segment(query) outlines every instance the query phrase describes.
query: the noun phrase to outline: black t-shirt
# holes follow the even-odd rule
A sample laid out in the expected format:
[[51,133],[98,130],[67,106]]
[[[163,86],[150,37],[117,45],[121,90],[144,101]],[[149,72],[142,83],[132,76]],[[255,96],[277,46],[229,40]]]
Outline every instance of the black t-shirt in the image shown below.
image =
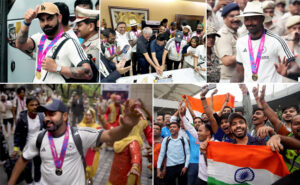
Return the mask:
[[137,55],[138,59],[140,57],[144,57],[143,53],[144,55],[144,53],[148,53],[149,49],[149,44],[150,44],[148,40],[145,39],[143,35],[139,37],[137,41]]

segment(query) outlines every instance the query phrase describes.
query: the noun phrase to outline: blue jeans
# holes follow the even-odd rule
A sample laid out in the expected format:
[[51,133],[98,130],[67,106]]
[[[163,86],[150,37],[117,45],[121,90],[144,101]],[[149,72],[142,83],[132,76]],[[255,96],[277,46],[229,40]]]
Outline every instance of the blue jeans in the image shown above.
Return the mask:
[[149,64],[145,58],[143,57],[139,57],[138,59],[138,63],[140,67],[141,73],[141,74],[145,74],[149,73]]
[[187,185],[195,185],[195,183],[197,179],[198,175],[198,171],[199,165],[198,163],[190,163],[187,170]]

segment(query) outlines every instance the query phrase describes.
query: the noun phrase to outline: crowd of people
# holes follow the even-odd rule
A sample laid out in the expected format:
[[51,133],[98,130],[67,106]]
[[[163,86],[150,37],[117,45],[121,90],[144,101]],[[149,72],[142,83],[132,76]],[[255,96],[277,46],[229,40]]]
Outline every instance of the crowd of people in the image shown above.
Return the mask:
[[168,19],[163,19],[158,28],[144,27],[140,31],[141,23],[137,23],[135,20],[131,20],[129,25],[124,22],[118,22],[115,30],[111,28],[106,28],[106,26],[101,29],[102,40],[101,43],[101,59],[102,65],[100,69],[101,77],[101,82],[116,82],[116,80],[122,76],[136,75],[140,74],[157,73],[158,75],[162,75],[164,70],[165,71],[175,70],[181,68],[191,68],[198,72],[206,70],[206,48],[204,30],[204,26],[201,22],[197,25],[196,30],[192,30],[190,26],[185,23],[181,25],[175,22],[171,22],[168,26]]
[[255,82],[259,83],[264,82],[276,82],[280,83],[285,82],[297,81],[300,74],[299,66],[300,62],[298,58],[299,51],[299,42],[300,34],[299,30],[300,20],[300,2],[296,0],[285,1],[279,0],[274,1],[270,0],[260,1],[245,1],[241,0],[231,1],[222,0],[218,1],[211,0],[207,2],[207,30],[214,30],[210,37],[210,46],[208,42],[207,50],[208,82],[241,82],[248,83]]
[[[8,184],[15,184],[25,180],[27,184],[51,184],[54,182],[60,184],[92,184],[98,170],[99,158],[101,151],[101,146],[104,142],[107,149],[114,152],[113,161],[109,178],[107,184],[111,185],[128,184],[139,184],[141,179],[142,161],[142,150],[147,150],[146,152],[150,165],[152,162],[151,151],[152,141],[152,130],[151,125],[152,117],[149,111],[145,107],[142,100],[124,99],[115,93],[106,99],[103,99],[101,94],[93,103],[85,92],[73,92],[67,103],[64,103],[62,98],[56,90],[46,90],[42,88],[37,88],[29,92],[25,87],[18,87],[15,94],[8,91],[2,93],[0,105],[1,115],[1,128],[3,123],[5,131],[1,131],[1,163],[4,164],[9,180]],[[13,152],[10,152],[12,147],[2,146],[8,138],[13,137]],[[11,127],[10,132],[7,127],[9,123]],[[10,163],[7,161],[15,161],[15,163]],[[9,93],[10,100],[7,98]]]
[[[71,17],[68,5],[63,2],[45,2],[42,4],[27,10],[24,15],[24,20],[22,23],[21,27],[13,46],[20,50],[31,57],[36,60],[35,69],[35,74],[33,74],[33,83],[54,83],[77,82],[99,82],[99,50],[100,46],[99,35],[99,17],[100,13],[99,8],[99,0],[96,2],[95,7],[91,0],[76,0],[74,4],[75,20]],[[36,33],[30,36],[28,35],[31,23],[36,17],[39,21],[42,33]]]
[[[266,176],[255,182],[259,184],[264,184],[270,181],[275,184],[297,184],[300,182],[299,175],[299,150],[300,146],[299,125],[300,121],[299,108],[297,105],[288,105],[282,109],[282,118],[269,106],[265,99],[266,86],[265,85],[260,89],[259,85],[254,87],[252,90],[256,103],[256,108],[254,109],[251,103],[250,92],[245,84],[240,84],[242,98],[242,108],[229,107],[229,94],[227,94],[224,102],[217,102],[214,98],[218,90],[216,89],[211,93],[209,103],[206,97],[209,90],[206,85],[200,94],[201,104],[204,112],[200,116],[192,109],[188,98],[185,96],[178,106],[178,110],[173,114],[167,113],[163,115],[157,115],[153,128],[154,138],[154,146],[153,150],[154,158],[154,184],[159,185],[173,185],[177,183],[181,185],[198,185],[207,184],[209,163],[207,157],[207,148],[211,141],[223,142],[241,145],[265,145],[271,147],[267,150],[279,151],[284,160],[286,166],[291,174],[284,177],[276,182]],[[215,104],[224,105],[216,112],[214,108]],[[223,179],[229,179],[234,177],[224,176]],[[247,179],[247,174],[241,178]],[[259,178],[259,173],[255,175]],[[209,152],[213,154],[214,150]],[[264,166],[270,165],[265,163]],[[189,118],[191,114],[192,120]]]

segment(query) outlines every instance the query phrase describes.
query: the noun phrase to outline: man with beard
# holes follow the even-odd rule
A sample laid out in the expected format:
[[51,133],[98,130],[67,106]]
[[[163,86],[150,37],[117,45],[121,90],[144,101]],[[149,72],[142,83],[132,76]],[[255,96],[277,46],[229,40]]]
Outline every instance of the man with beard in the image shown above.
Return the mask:
[[[91,147],[99,147],[101,143],[109,141],[112,142],[119,140],[125,137],[130,133],[132,129],[139,121],[141,114],[135,107],[137,102],[134,100],[130,100],[126,102],[126,107],[124,115],[121,118],[122,125],[112,129],[103,131],[103,130],[98,131],[92,128],[78,128],[74,135],[68,123],[68,116],[66,104],[58,100],[54,99],[48,105],[38,107],[38,111],[45,112],[45,119],[44,123],[47,130],[40,133],[44,133],[41,142],[40,151],[37,147],[37,135],[30,140],[28,142],[23,151],[22,155],[17,162],[12,173],[12,175],[8,183],[10,185],[14,185],[18,177],[30,159],[38,155],[40,155],[42,162],[41,175],[42,173],[41,184],[51,184],[54,182],[58,184],[85,184],[84,166],[83,165],[81,156],[77,149],[74,141],[74,137],[79,134],[84,153]],[[58,153],[60,157],[58,159]]]
[[[156,123],[157,123],[162,127],[164,124],[164,119],[163,115],[157,115],[156,119]],[[161,130],[161,129],[160,128],[160,130]]]
[[[182,51],[184,47],[187,43],[186,40],[183,39],[184,36],[182,32],[180,31],[176,31],[175,36],[175,37],[168,40],[167,44],[166,44],[162,58],[162,69],[163,71],[165,67],[165,63],[167,66],[167,70],[178,69],[180,63],[182,58]],[[174,67],[173,69],[173,65],[174,63]]]
[[[258,83],[265,82],[263,83],[274,82],[282,82],[282,76],[291,75],[296,74],[299,68],[295,62],[295,58],[291,52],[287,45],[282,38],[265,29],[263,23],[264,21],[268,23],[269,16],[263,14],[261,3],[256,1],[248,2],[243,14],[243,15],[237,17],[243,20],[244,18],[244,24],[249,32],[250,33],[239,38],[236,45],[237,49],[237,55],[236,59],[237,61],[236,70],[231,80],[235,82],[240,82],[244,81],[246,83],[254,82]],[[280,60],[283,60],[286,65],[288,69],[287,73],[283,72]]]
[[76,25],[75,30],[76,28],[78,37],[83,39],[83,41],[81,45],[84,50],[91,60],[91,61],[95,63],[98,69],[99,67],[99,53],[100,45],[98,31],[97,22],[99,19],[99,11],[97,10],[91,10],[83,8],[79,7],[76,7],[77,17],[75,21]]
[[[39,113],[37,112],[37,108],[39,105],[39,101],[34,97],[27,97],[26,102],[27,110],[21,112],[19,118],[16,123],[16,128],[14,136],[14,151],[12,154],[13,157],[17,157],[23,150],[26,144],[40,131],[43,127],[44,115],[43,113]],[[25,169],[25,180],[27,184],[33,184],[32,171],[32,167],[34,163],[34,184],[39,184],[40,178],[41,178],[41,174],[40,170],[41,160],[39,156],[37,156],[33,158],[32,162],[29,162]]]
[[102,51],[104,54],[105,58],[109,61],[114,62],[116,65],[117,63],[117,56],[121,54],[120,47],[117,47],[116,37],[116,33],[114,29],[108,28],[101,32],[103,35],[106,41],[107,42],[102,42],[102,46],[101,47]]
[[[265,84],[262,88],[261,93],[259,97],[259,101],[261,104],[263,108],[265,114],[270,121],[274,127],[274,129],[266,129],[264,135],[271,135],[271,132],[275,132],[278,134],[272,137],[275,137],[277,143],[281,141],[287,139],[283,137],[286,136],[294,138],[298,140],[299,142],[300,138],[300,117],[299,112],[295,114],[296,108],[292,106],[285,108],[283,112],[286,111],[283,116],[283,119],[289,121],[291,125],[291,131],[289,131],[288,127],[284,125],[273,110],[267,103],[265,100],[265,91],[266,87]],[[300,160],[298,151],[289,149],[285,149],[283,153],[284,159],[288,168],[290,172],[294,172],[295,170],[299,170]],[[295,111],[292,110],[295,109]],[[286,110],[291,110],[289,111]]]
[[236,41],[238,37],[238,35],[237,31],[240,25],[240,21],[234,16],[236,16],[240,14],[240,9],[237,3],[229,3],[223,8],[222,15],[224,23],[223,27],[218,31],[218,33],[221,37],[220,38],[216,38],[215,46],[215,50],[216,54],[220,61],[221,71],[220,82],[229,82],[230,78],[231,78],[236,66]]
[[171,135],[169,128],[170,125],[171,115],[170,113],[166,113],[164,116],[164,122],[163,126],[161,130],[161,136],[164,138]]
[[283,107],[282,114],[282,118],[284,122],[284,124],[290,132],[291,130],[291,126],[293,117],[298,114],[299,114],[299,107],[296,105],[290,105],[292,106],[288,106],[284,108]]
[[[90,65],[88,63],[88,58],[79,44],[66,33],[63,33],[63,29],[61,24],[62,18],[56,5],[52,3],[43,3],[42,5],[38,5],[35,10],[29,9],[25,12],[24,20],[17,38],[16,44],[17,48],[23,51],[36,51],[37,55],[36,59],[37,61],[36,65],[34,83],[42,83],[46,82],[51,83],[64,83],[66,78],[70,78],[86,80],[90,80],[93,76]],[[32,20],[37,17],[39,19],[41,28],[45,34],[38,33],[28,38],[28,33]],[[64,40],[68,38],[58,53],[55,59],[52,58],[56,49]]]
[[139,24],[134,20],[132,21],[130,21],[131,30],[128,33],[128,39],[130,44],[132,48],[132,65],[133,75],[137,75],[139,71],[139,67],[137,61],[137,43],[139,36],[140,38],[141,30],[138,30],[138,26]]

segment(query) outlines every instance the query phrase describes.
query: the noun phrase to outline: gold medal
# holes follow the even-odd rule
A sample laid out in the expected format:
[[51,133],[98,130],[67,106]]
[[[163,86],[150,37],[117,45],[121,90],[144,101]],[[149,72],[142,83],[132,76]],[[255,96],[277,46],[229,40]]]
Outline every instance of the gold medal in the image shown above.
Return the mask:
[[177,53],[178,57],[180,56],[180,53]]
[[41,79],[41,72],[40,71],[36,71],[36,77],[37,79]]
[[255,81],[259,80],[258,79],[258,75],[257,74],[253,74],[252,76],[252,80]]

